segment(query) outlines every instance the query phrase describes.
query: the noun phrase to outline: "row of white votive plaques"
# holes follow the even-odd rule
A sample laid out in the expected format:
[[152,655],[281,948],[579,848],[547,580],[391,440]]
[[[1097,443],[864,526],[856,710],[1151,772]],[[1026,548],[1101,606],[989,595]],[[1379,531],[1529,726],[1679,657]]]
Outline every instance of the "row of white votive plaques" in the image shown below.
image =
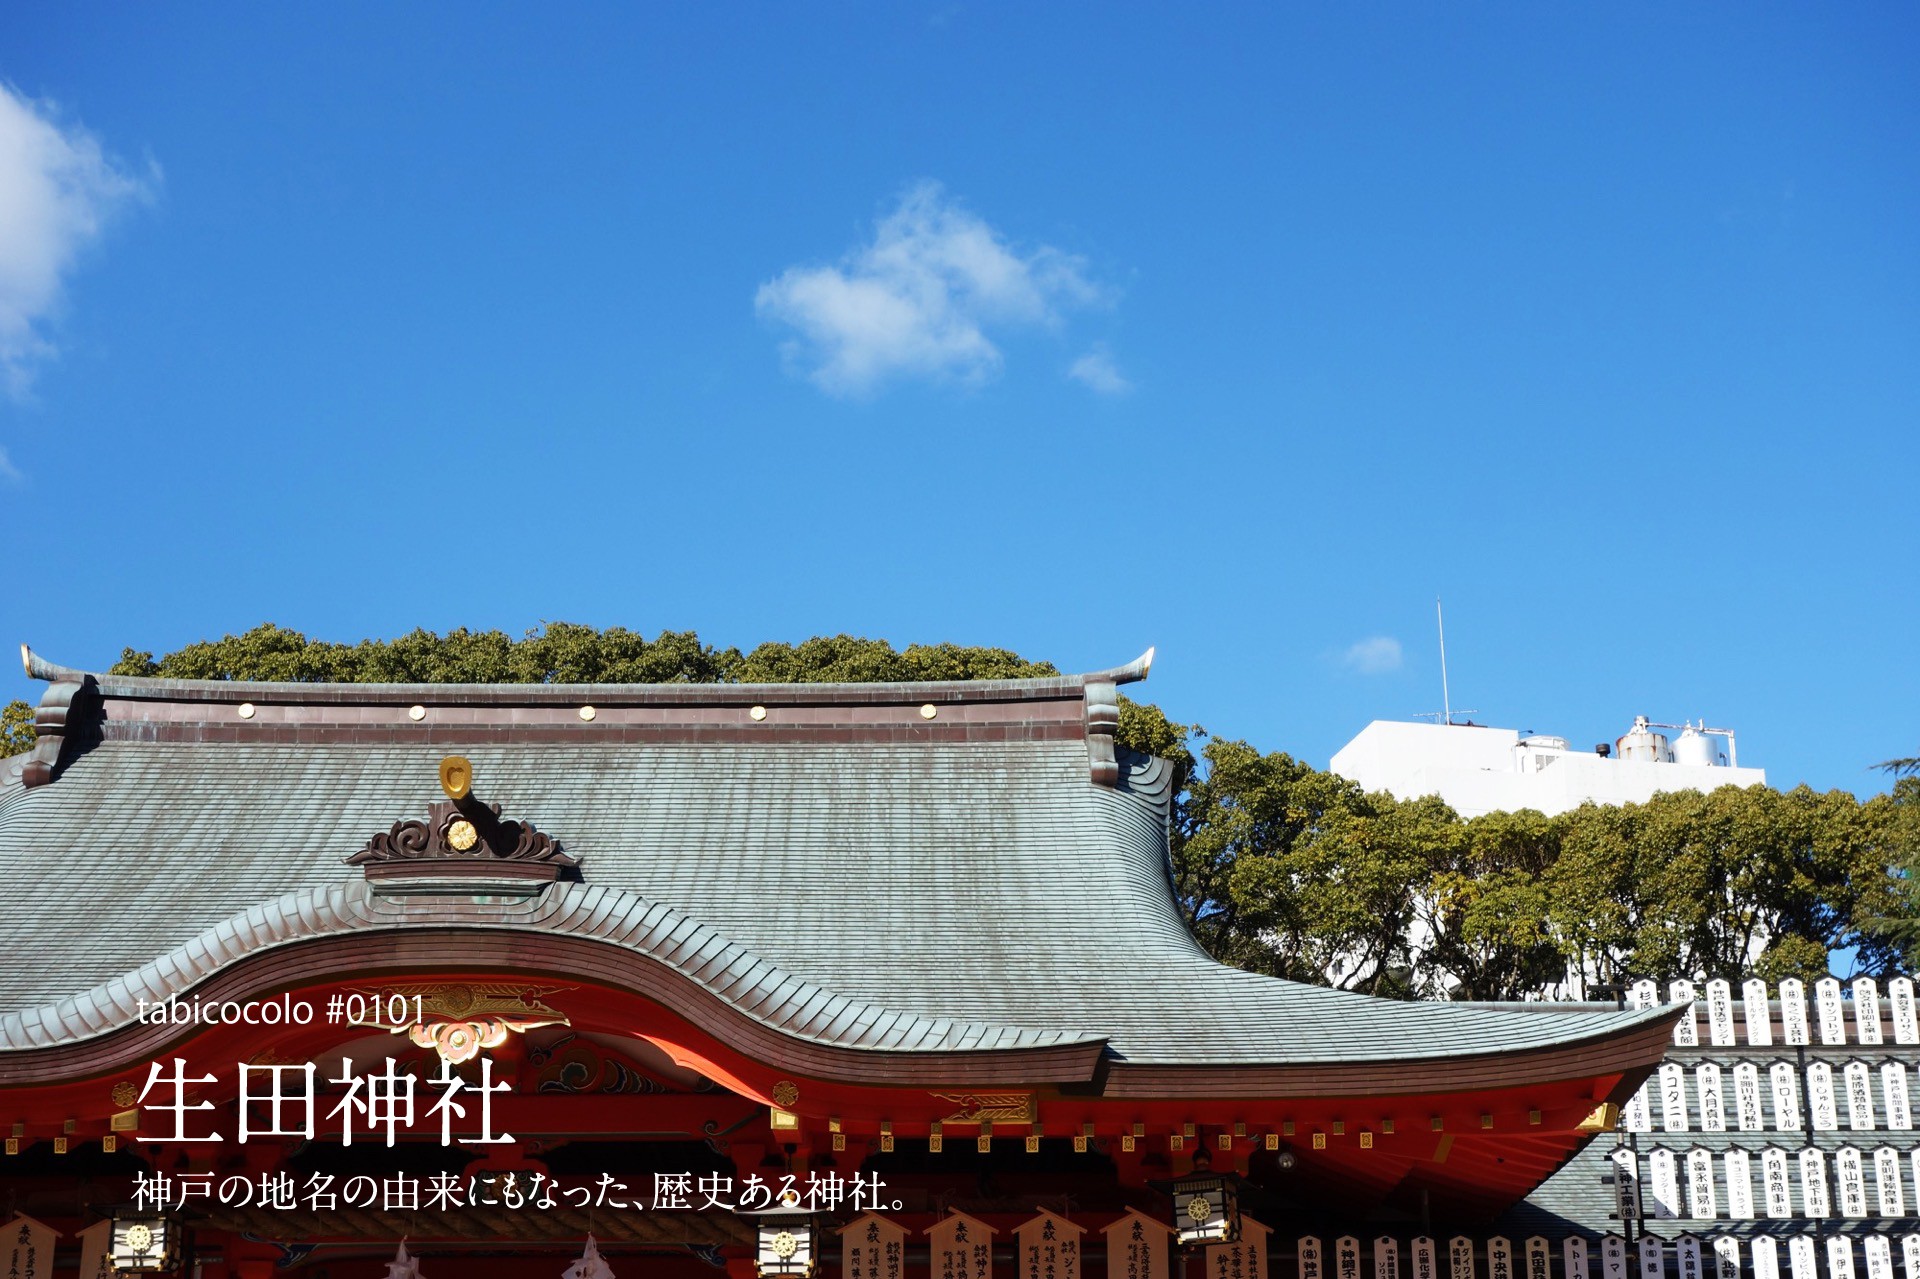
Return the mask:
[[[1578,1235],[1564,1239],[1559,1249],[1562,1279],[1707,1279],[1709,1265],[1714,1279],[1742,1279],[1743,1266],[1752,1279],[1896,1279],[1894,1252],[1898,1248],[1904,1279],[1920,1279],[1920,1232],[1897,1237],[1871,1233],[1859,1239],[1797,1235],[1781,1239],[1763,1235],[1746,1241],[1724,1234],[1705,1239],[1685,1232],[1671,1241],[1649,1232],[1631,1243],[1618,1234],[1606,1234],[1594,1246]],[[1402,1246],[1395,1236],[1379,1236],[1367,1249],[1357,1237],[1342,1237],[1325,1244],[1317,1236],[1298,1239],[1298,1279],[1362,1279],[1361,1258],[1370,1251],[1374,1279],[1400,1279]],[[1460,1236],[1444,1242],[1418,1235],[1406,1246],[1410,1279],[1481,1279],[1480,1249],[1471,1238]],[[1519,1243],[1498,1235],[1485,1242],[1485,1279],[1553,1279],[1553,1249],[1546,1238],[1535,1236]],[[1864,1266],[1856,1269],[1856,1255],[1864,1256]]]
[[[1644,1164],[1634,1151],[1621,1146],[1611,1154],[1614,1184],[1623,1216],[1705,1220],[1722,1218],[1742,1220],[1813,1218],[1901,1218],[1920,1213],[1920,1149],[1902,1153],[1886,1146],[1868,1152],[1847,1145],[1830,1152],[1810,1147],[1794,1153],[1772,1146],[1756,1151],[1739,1149],[1716,1152],[1697,1147],[1684,1153],[1658,1148],[1645,1153]],[[1903,1162],[1911,1166],[1915,1194],[1910,1197],[1903,1177]],[[1761,1193],[1755,1198],[1753,1174],[1759,1172]],[[1639,1191],[1639,1211],[1634,1211],[1634,1190]]]
[[[1847,999],[1841,983],[1830,977],[1815,982],[1813,1010],[1820,1045],[1880,1044],[1884,1041],[1881,996],[1875,979],[1862,977],[1852,982],[1852,1000]],[[1736,1038],[1736,1001],[1730,981],[1718,978],[1704,983],[1708,1044],[1728,1047],[1740,1042],[1758,1046],[1774,1044],[1772,1008],[1767,983],[1757,978],[1744,981],[1738,1000],[1738,1019],[1745,1038]],[[1804,982],[1790,977],[1779,982],[1780,1042],[1789,1045],[1811,1045],[1808,996]],[[1920,1017],[1913,980],[1899,976],[1888,981],[1886,995],[1891,1014],[1894,1043],[1920,1046]],[[1686,1046],[1701,1044],[1697,1004],[1701,996],[1692,981],[1682,979],[1669,983],[1666,1003],[1685,1003],[1697,1011],[1681,1018],[1674,1029],[1674,1043]],[[1628,1005],[1639,1010],[1661,1003],[1657,983],[1645,978],[1629,987]],[[1850,1042],[1848,1032],[1849,1020],[1854,1032]]]
[[[1621,1116],[1621,1127],[1628,1132],[1688,1132],[1697,1124],[1699,1132],[1754,1132],[1775,1131],[1800,1131],[1803,1127],[1799,1073],[1791,1062],[1777,1060],[1767,1067],[1764,1085],[1758,1065],[1741,1061],[1729,1069],[1712,1062],[1697,1063],[1690,1069],[1677,1062],[1665,1062],[1628,1103]],[[1858,1060],[1844,1064],[1837,1075],[1832,1064],[1817,1060],[1806,1067],[1805,1092],[1810,1126],[1816,1131],[1914,1130],[1907,1064],[1891,1060],[1874,1065]]]

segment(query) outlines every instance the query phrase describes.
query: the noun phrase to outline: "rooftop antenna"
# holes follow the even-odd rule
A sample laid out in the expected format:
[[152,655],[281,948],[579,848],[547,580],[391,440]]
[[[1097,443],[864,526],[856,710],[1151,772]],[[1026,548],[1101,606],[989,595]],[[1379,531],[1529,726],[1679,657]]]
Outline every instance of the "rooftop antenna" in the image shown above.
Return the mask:
[[[1427,712],[1416,715],[1416,719],[1432,719],[1441,724],[1452,726],[1455,722],[1452,717],[1445,649],[1444,632],[1444,617],[1440,599],[1436,596],[1436,616],[1438,627],[1443,690],[1443,712]],[[1478,712],[1468,710],[1461,713],[1467,716]]]

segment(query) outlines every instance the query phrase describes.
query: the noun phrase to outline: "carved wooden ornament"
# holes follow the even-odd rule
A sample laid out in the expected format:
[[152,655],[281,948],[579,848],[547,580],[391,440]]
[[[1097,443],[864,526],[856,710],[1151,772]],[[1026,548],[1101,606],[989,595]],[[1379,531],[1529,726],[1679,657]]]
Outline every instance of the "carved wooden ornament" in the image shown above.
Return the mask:
[[430,803],[426,819],[396,821],[388,831],[372,836],[362,848],[345,859],[348,864],[363,867],[366,879],[380,891],[392,893],[535,893],[579,864],[563,852],[559,843],[527,823],[503,819],[499,803],[484,803],[471,795],[472,767],[464,758],[450,755],[440,766],[440,782],[448,798]]

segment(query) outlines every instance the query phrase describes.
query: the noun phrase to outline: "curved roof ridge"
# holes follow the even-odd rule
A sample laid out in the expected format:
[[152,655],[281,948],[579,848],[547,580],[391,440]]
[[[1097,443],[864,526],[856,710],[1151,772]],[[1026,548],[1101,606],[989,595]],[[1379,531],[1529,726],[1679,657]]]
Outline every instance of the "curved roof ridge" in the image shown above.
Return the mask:
[[22,663],[29,678],[56,683],[91,683],[103,696],[163,700],[239,701],[274,695],[312,700],[316,693],[332,694],[324,700],[346,700],[338,695],[349,690],[354,700],[464,703],[578,701],[585,695],[608,701],[624,696],[729,703],[739,702],[813,700],[828,691],[838,701],[892,702],[938,700],[1006,700],[1079,694],[1091,685],[1132,683],[1147,679],[1155,652],[1152,647],[1132,662],[1098,671],[1021,679],[829,683],[354,683],[311,681],[230,681],[119,675],[71,668],[48,660],[21,644]]
[[[1489,1035],[1487,1043],[1456,1045],[1447,1055],[1469,1056],[1606,1038],[1621,1031],[1676,1018],[1678,1006],[1662,1004],[1643,1009],[1558,1001],[1483,1001],[1436,999],[1396,999],[1248,971],[1221,962],[1202,953],[1200,963],[1208,967],[1224,988],[1238,985],[1260,999],[1280,992],[1310,1011],[1375,1011],[1391,1007],[1409,1034],[1452,1026],[1510,1031],[1505,1036]],[[1523,1033],[1530,1026],[1541,1032],[1534,1037]]]
[[614,945],[651,958],[753,1019],[791,1037],[833,1047],[883,1052],[988,1051],[1101,1043],[1104,1035],[931,1018],[841,994],[783,970],[682,912],[619,888],[563,883],[531,902],[490,902],[458,897],[431,899],[381,897],[360,881],[284,894],[219,921],[139,968],[49,1004],[0,1014],[0,1052],[58,1047],[106,1035],[136,1023],[141,1005],[156,1005],[257,954],[303,941],[352,933],[454,926],[567,935]]

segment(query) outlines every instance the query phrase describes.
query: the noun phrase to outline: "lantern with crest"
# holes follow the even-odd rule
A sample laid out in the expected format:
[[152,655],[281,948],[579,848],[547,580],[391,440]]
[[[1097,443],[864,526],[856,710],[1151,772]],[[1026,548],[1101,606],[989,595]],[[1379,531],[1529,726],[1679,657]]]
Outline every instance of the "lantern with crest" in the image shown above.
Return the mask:
[[1203,1152],[1190,1175],[1175,1180],[1171,1186],[1177,1242],[1183,1247],[1197,1247],[1238,1241],[1240,1234],[1240,1217],[1238,1207],[1238,1178],[1230,1174],[1223,1175],[1212,1172]]
[[171,1273],[179,1270],[181,1250],[179,1224],[170,1218],[160,1215],[115,1216],[112,1222],[110,1241],[110,1257],[114,1270],[123,1273]]
[[771,1276],[807,1276],[812,1274],[815,1261],[816,1228],[811,1215],[803,1206],[796,1191],[786,1190],[777,1205],[759,1214],[756,1273],[764,1279]]

